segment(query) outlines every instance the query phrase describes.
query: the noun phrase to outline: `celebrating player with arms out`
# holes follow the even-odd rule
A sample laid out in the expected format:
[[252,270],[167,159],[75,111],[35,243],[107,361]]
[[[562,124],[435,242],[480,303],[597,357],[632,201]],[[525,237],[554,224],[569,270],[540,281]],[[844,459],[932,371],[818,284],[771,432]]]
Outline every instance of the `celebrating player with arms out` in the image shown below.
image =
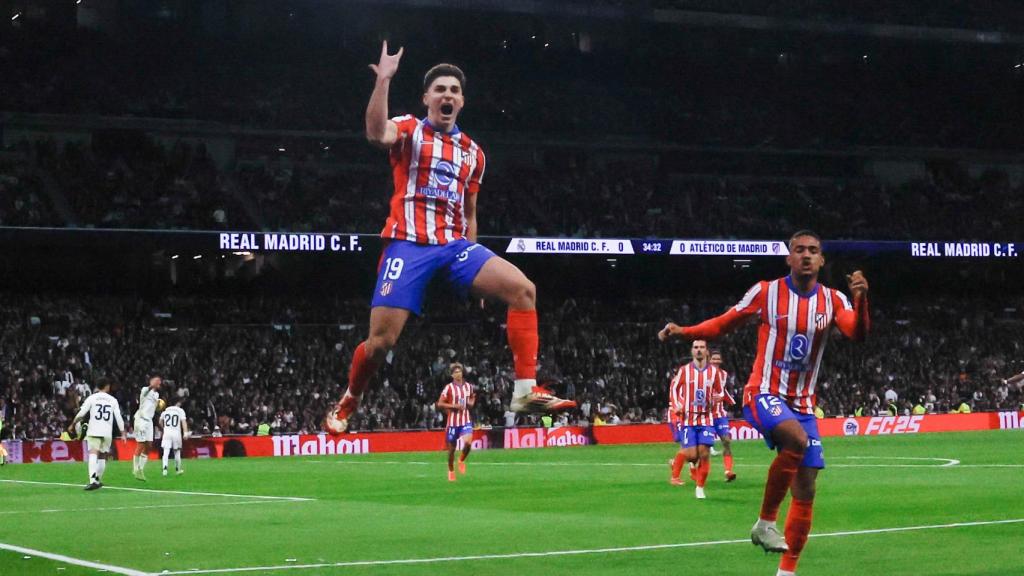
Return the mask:
[[435,406],[446,411],[446,442],[448,449],[448,480],[454,482],[456,478],[455,473],[455,454],[459,440],[463,441],[463,448],[458,464],[459,472],[464,475],[467,471],[465,462],[471,450],[473,428],[470,410],[475,404],[476,396],[471,384],[464,380],[464,366],[460,363],[452,363],[449,369],[452,380],[442,391]]
[[[751,532],[752,542],[768,551],[782,552],[778,576],[792,576],[810,531],[817,473],[824,463],[814,410],[816,398],[815,385],[824,350],[833,324],[847,338],[863,341],[869,330],[868,282],[859,270],[846,277],[853,304],[842,293],[818,283],[819,272],[825,261],[819,236],[803,229],[790,237],[788,261],[790,276],[755,284],[737,305],[722,315],[694,326],[684,327],[669,322],[657,335],[662,341],[674,336],[686,339],[715,339],[734,330],[752,316],[759,320],[758,351],[750,379],[743,393],[744,417],[764,435],[766,444],[779,452],[770,467],[759,518]],[[793,497],[785,523],[785,539],[779,532],[775,523],[779,507],[788,490]]]
[[671,409],[679,415],[680,441],[681,448],[673,461],[671,483],[675,485],[681,485],[680,474],[684,459],[694,466],[693,477],[696,483],[695,495],[697,499],[705,499],[704,487],[710,471],[709,448],[714,442],[715,436],[711,411],[713,403],[720,400],[723,394],[721,373],[718,368],[708,363],[707,344],[704,340],[698,339],[693,341],[691,348],[692,361],[678,369],[670,387]]
[[712,412],[714,419],[714,426],[716,434],[723,444],[723,461],[726,481],[731,482],[736,479],[736,475],[733,471],[733,459],[731,449],[731,434],[729,426],[729,414],[725,407],[734,405],[735,401],[726,386],[730,374],[720,367],[723,361],[721,352],[717,350],[711,350],[709,362],[720,370],[722,380],[723,398],[714,404]]
[[406,116],[388,119],[388,98],[390,82],[397,71],[403,49],[391,56],[384,42],[378,64],[369,66],[376,74],[376,82],[366,112],[366,137],[372,144],[389,150],[394,184],[389,215],[381,234],[385,242],[371,307],[369,336],[354,350],[346,393],[326,417],[324,427],[333,434],[347,430],[349,420],[374,373],[394,346],[410,315],[420,313],[424,290],[433,275],[443,270],[451,287],[461,295],[470,295],[503,301],[508,307],[507,332],[516,378],[510,408],[517,412],[553,412],[575,407],[575,401],[558,399],[536,383],[538,340],[535,286],[519,269],[477,242],[477,196],[485,169],[485,156],[479,145],[457,127],[456,119],[464,104],[465,75],[452,64],[440,64],[430,69],[424,79],[422,101],[428,112],[425,118]]
[[88,461],[89,483],[84,490],[93,490],[103,487],[102,481],[113,436],[113,424],[116,423],[123,436],[126,430],[117,399],[110,395],[111,383],[108,378],[100,378],[97,385],[98,391],[90,395],[82,404],[79,411],[66,429],[73,437],[77,437],[76,425],[88,416],[89,419],[85,437],[88,448]]

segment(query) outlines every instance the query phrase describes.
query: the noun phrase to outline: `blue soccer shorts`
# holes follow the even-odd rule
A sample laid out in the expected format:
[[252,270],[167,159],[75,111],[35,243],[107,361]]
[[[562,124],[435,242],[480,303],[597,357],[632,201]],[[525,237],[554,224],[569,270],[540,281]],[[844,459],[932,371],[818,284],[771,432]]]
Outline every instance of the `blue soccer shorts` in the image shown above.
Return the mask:
[[721,439],[730,438],[730,429],[729,425],[730,419],[727,417],[723,418],[714,418],[714,426],[716,435]]
[[742,408],[746,421],[756,428],[764,437],[765,442],[770,449],[778,449],[771,438],[771,432],[780,424],[788,420],[797,420],[808,436],[808,443],[800,466],[821,469],[825,468],[821,439],[818,429],[816,417],[812,414],[802,414],[794,413],[782,398],[772,395],[760,394]]
[[682,448],[692,448],[700,445],[713,446],[715,439],[715,435],[714,428],[710,426],[684,426],[682,429],[682,438],[680,443]]
[[459,426],[450,426],[446,428],[446,442],[449,444],[455,444],[462,436],[473,434],[473,428],[472,424],[466,424]]
[[406,241],[392,241],[386,246],[382,257],[371,307],[384,306],[405,309],[419,316],[425,291],[430,281],[439,270],[445,270],[449,283],[460,298],[466,298],[474,279],[487,260],[496,255],[485,246],[462,239],[443,245],[424,245]]

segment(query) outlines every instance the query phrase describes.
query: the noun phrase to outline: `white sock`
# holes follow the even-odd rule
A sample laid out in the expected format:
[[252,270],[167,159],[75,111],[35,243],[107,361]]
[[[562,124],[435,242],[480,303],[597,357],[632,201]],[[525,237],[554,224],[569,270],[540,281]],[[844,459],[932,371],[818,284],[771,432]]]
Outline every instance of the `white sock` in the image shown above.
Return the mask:
[[775,526],[776,522],[767,520],[760,518],[759,518],[756,524],[758,528],[766,528],[770,526]]
[[794,572],[778,569],[777,574],[776,576],[796,576],[796,573]]
[[175,458],[176,470],[180,471],[181,469],[182,471],[181,451],[179,450],[175,450]]
[[140,472],[144,471],[144,468],[148,460],[148,454],[143,454],[139,456],[139,467],[138,467]]
[[162,464],[163,470],[167,470],[168,466],[169,455],[170,449],[164,449],[162,459]]
[[97,462],[97,475],[99,480],[102,481],[103,476],[105,472],[106,462],[106,458],[100,458]]
[[519,397],[524,396],[532,392],[532,388],[537,386],[536,379],[516,379],[514,382],[514,390],[513,397]]
[[88,457],[88,465],[89,479],[90,483],[98,482],[97,471],[97,463],[98,455],[94,453],[90,453]]

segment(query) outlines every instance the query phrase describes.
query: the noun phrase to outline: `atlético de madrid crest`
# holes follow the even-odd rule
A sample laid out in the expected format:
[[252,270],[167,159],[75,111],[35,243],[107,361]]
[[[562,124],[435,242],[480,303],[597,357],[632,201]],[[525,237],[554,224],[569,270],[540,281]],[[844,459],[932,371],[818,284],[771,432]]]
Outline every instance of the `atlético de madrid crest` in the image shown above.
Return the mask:
[[826,315],[823,313],[816,313],[815,318],[815,325],[818,330],[824,330],[827,324]]

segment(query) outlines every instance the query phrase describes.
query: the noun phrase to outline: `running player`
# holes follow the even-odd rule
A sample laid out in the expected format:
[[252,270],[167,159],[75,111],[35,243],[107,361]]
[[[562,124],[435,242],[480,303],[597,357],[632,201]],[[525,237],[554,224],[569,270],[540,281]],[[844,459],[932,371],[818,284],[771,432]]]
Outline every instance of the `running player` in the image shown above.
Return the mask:
[[[863,341],[870,329],[867,280],[859,269],[846,277],[853,304],[840,292],[818,283],[818,275],[825,261],[819,236],[808,230],[801,230],[790,237],[787,261],[791,271],[788,276],[754,285],[737,305],[722,315],[694,326],[684,327],[669,322],[658,334],[661,341],[676,336],[686,339],[717,338],[734,330],[749,318],[757,317],[759,322],[758,351],[750,379],[743,393],[744,417],[764,435],[766,443],[778,453],[769,470],[760,515],[751,532],[752,542],[768,551],[783,552],[777,575],[792,576],[810,531],[817,473],[824,463],[814,410],[816,398],[815,385],[824,350],[833,324],[847,338]],[[784,539],[776,527],[778,509],[788,490],[793,497],[787,516]]]
[[452,482],[456,481],[455,468],[455,454],[459,440],[464,444],[458,463],[458,469],[461,474],[466,474],[466,460],[471,450],[473,428],[470,410],[475,404],[476,396],[471,384],[464,380],[464,366],[460,363],[452,363],[449,368],[452,380],[442,391],[436,406],[446,412],[446,442],[448,450],[448,480]]
[[113,432],[112,426],[115,422],[123,437],[126,430],[117,399],[110,395],[112,381],[102,376],[97,383],[98,391],[90,395],[82,404],[77,414],[67,428],[69,434],[77,436],[75,428],[88,414],[89,420],[85,438],[88,446],[88,463],[89,483],[85,486],[85,490],[96,490],[103,486],[102,481],[112,440]]
[[168,476],[169,455],[173,450],[177,475],[184,474],[181,458],[183,440],[188,438],[189,432],[185,413],[182,407],[184,399],[180,397],[174,405],[164,410],[159,420],[159,425],[162,432],[161,446],[163,450],[162,461],[162,476]]
[[731,482],[736,479],[736,475],[733,471],[733,459],[731,449],[731,434],[729,425],[730,421],[729,413],[725,407],[735,405],[735,401],[729,392],[727,388],[729,373],[720,367],[723,361],[721,351],[712,349],[709,362],[720,370],[722,381],[723,396],[722,401],[716,402],[713,407],[714,426],[717,437],[721,440],[723,447],[723,459],[726,482]]
[[142,481],[146,480],[144,469],[154,435],[153,426],[153,420],[159,399],[159,391],[162,385],[162,377],[153,375],[148,381],[148,385],[142,388],[139,395],[139,406],[134,415],[134,436],[137,443],[135,453],[133,457],[133,474],[135,478]]
[[704,487],[710,471],[709,448],[714,442],[713,420],[711,412],[712,404],[723,395],[720,369],[708,363],[706,341],[698,339],[691,344],[692,361],[678,369],[670,387],[673,409],[680,416],[681,448],[673,461],[671,483],[675,485],[681,485],[680,475],[684,459],[694,466],[693,477],[696,483],[695,495],[697,499],[705,499]]
[[553,412],[576,407],[575,401],[557,398],[536,382],[538,339],[535,285],[516,267],[477,242],[477,196],[485,170],[485,156],[479,145],[457,127],[456,120],[464,104],[465,75],[452,64],[437,64],[424,76],[422,102],[428,112],[424,119],[409,115],[388,119],[388,99],[390,83],[397,70],[403,49],[391,56],[384,41],[378,63],[370,66],[377,78],[366,112],[366,137],[371,144],[389,150],[394,183],[390,213],[381,234],[385,244],[371,306],[369,336],[354,350],[346,392],[326,417],[324,426],[332,434],[345,431],[371,378],[395,344],[411,314],[419,314],[426,285],[441,270],[456,293],[500,300],[509,307],[507,319],[508,342],[513,354],[515,381],[510,408],[517,412]]

